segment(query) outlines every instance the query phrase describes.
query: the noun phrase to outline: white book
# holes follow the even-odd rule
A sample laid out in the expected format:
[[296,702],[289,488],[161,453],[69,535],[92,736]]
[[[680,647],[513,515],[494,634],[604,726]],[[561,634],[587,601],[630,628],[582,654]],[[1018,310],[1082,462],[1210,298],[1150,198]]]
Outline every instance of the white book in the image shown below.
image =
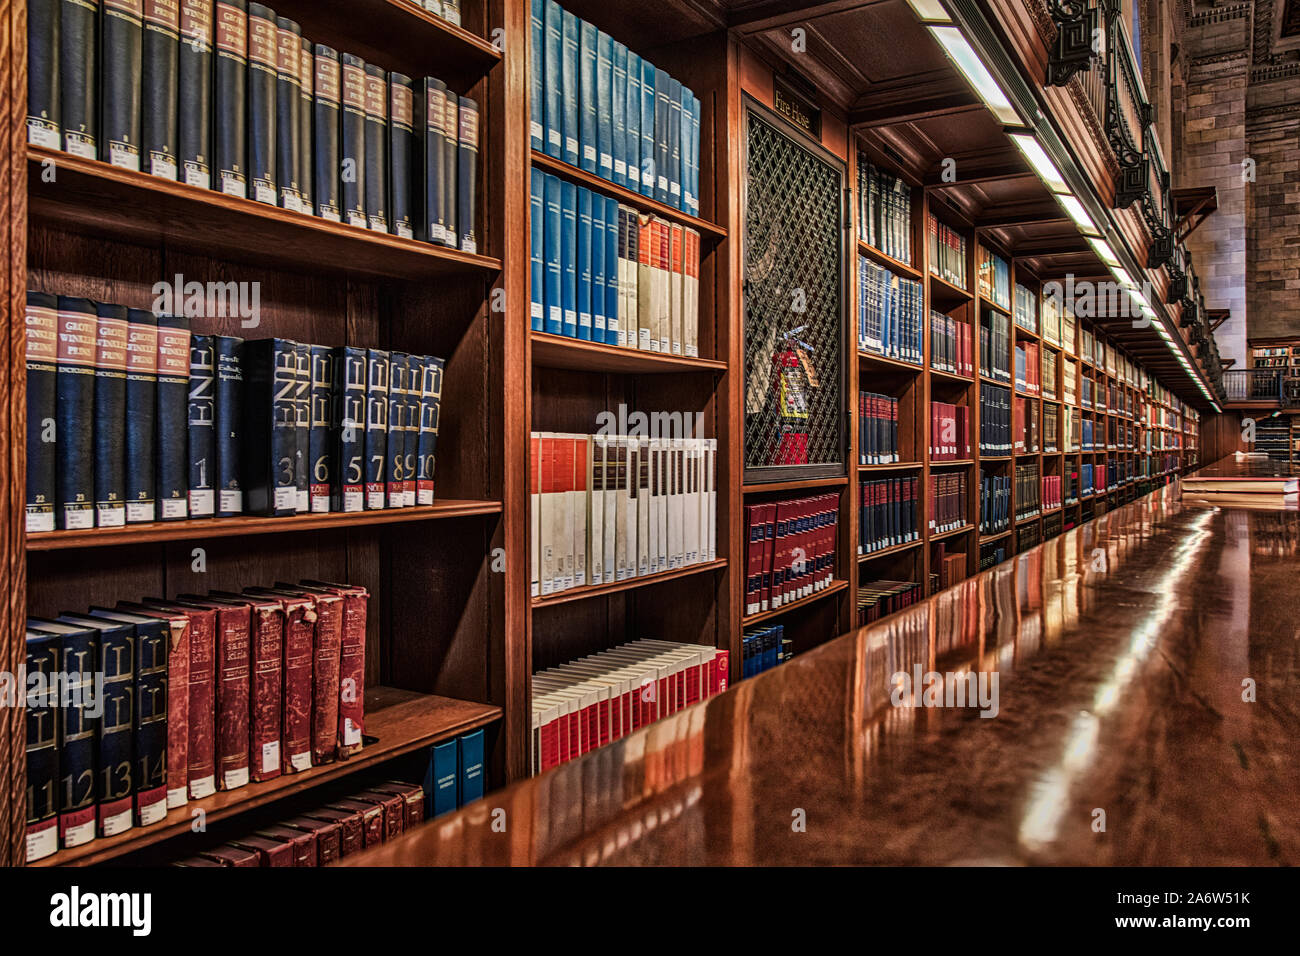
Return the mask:
[[573,480],[570,496],[572,522],[574,561],[574,586],[584,586],[587,582],[588,503],[590,484],[590,457],[591,435],[573,435],[572,439],[574,447]]
[[541,528],[540,517],[540,480],[541,462],[539,433],[533,432],[530,437],[530,592],[532,597],[538,597],[540,593],[540,532]]
[[657,514],[658,528],[658,566],[661,571],[671,570],[668,543],[668,523],[667,518],[670,486],[669,481],[670,474],[671,438],[659,438],[660,473],[659,506]]
[[686,439],[685,444],[685,456],[686,460],[683,509],[684,514],[683,527],[683,564],[690,565],[698,562],[699,531],[698,458],[698,439]]
[[604,583],[603,545],[604,541],[603,522],[605,508],[604,479],[605,437],[597,435],[589,439],[587,514],[588,537],[587,542],[587,579],[590,584],[597,585]]
[[636,573],[643,576],[649,573],[649,528],[650,524],[649,439],[645,437],[631,440],[639,443],[639,453],[637,477],[638,486],[637,531],[637,554]]
[[671,466],[670,470],[671,482],[668,515],[668,558],[670,568],[675,569],[683,566],[683,499],[684,477],[684,439],[673,438],[671,444]]
[[639,494],[638,484],[639,452],[639,441],[629,436],[622,439],[626,446],[626,484],[625,531],[627,543],[625,557],[625,579],[637,576],[638,536],[638,516]]
[[684,229],[680,224],[672,223],[670,227],[670,257],[669,294],[670,342],[671,354],[681,356],[685,354],[683,283]]
[[683,271],[683,314],[684,320],[685,354],[689,357],[699,357],[699,280],[700,236],[697,230],[687,228],[685,232]]
[[704,562],[709,560],[709,518],[710,496],[710,462],[709,441],[705,439],[700,439],[700,452],[699,457],[700,479],[699,507],[698,511],[699,533],[699,544],[698,549],[699,561]]
[[615,542],[614,549],[615,581],[621,581],[626,578],[627,560],[627,523],[626,518],[628,503],[626,488],[627,449],[625,439],[617,436],[610,436],[607,440],[608,447],[612,462],[612,480],[615,510]]
[[561,433],[555,435],[556,454],[555,459],[555,477],[557,492],[557,501],[555,523],[553,527],[553,539],[557,557],[558,581],[556,590],[562,591],[574,588],[573,507],[574,465],[575,445],[571,434]]
[[708,530],[706,539],[708,544],[708,559],[712,561],[717,560],[717,530],[716,526],[717,510],[717,438],[707,439],[708,445],[708,479],[709,483],[708,502]]
[[603,564],[602,579],[604,583],[612,583],[616,582],[616,525],[618,490],[616,484],[617,473],[616,452],[616,440],[605,436],[600,436],[600,440],[605,444],[604,463],[602,532],[603,536],[602,552]]
[[637,229],[638,247],[636,296],[636,307],[638,338],[638,349],[658,351],[658,333],[655,325],[656,311],[654,299],[657,286],[654,280],[655,268],[655,219],[648,214],[638,214]]
[[556,443],[553,433],[541,432],[539,436],[540,477],[538,533],[540,562],[540,593],[544,596],[555,593],[561,577],[555,547],[555,530],[558,520],[556,516],[558,496],[555,490],[555,478],[554,474]]
[[649,441],[649,499],[648,542],[648,573],[653,574],[667,568],[660,568],[658,560],[660,541],[660,532],[659,513],[661,502],[659,482],[660,478],[660,440],[652,437]]
[[[532,675],[534,687],[543,692],[569,696],[577,699],[584,719],[580,731],[580,739],[584,751],[592,749],[607,741],[609,730],[608,717],[610,689],[608,684],[591,680],[582,675],[562,674],[556,669]],[[601,740],[603,716],[605,741]]]
[[659,253],[655,272],[656,282],[656,325],[659,337],[659,352],[671,355],[672,323],[671,302],[671,226],[666,220],[656,219],[656,235]]

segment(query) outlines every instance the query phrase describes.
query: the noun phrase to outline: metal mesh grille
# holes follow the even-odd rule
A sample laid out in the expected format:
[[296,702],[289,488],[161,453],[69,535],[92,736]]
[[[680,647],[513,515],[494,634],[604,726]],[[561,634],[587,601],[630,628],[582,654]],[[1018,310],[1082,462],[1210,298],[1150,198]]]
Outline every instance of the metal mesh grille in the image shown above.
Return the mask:
[[747,180],[744,291],[745,329],[745,463],[747,471],[758,469],[843,464],[842,374],[844,332],[842,170],[824,161],[751,111],[747,123]]

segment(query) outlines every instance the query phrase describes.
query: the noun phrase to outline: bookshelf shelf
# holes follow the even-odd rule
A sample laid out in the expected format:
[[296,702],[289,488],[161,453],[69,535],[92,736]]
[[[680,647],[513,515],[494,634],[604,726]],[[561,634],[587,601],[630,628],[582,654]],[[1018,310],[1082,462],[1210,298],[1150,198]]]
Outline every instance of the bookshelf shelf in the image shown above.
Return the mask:
[[[170,180],[39,147],[28,146],[29,211],[33,221],[109,241],[153,245],[165,242],[168,247],[250,265],[269,266],[309,272],[327,268],[349,276],[411,280],[464,275],[491,276],[503,267],[499,259],[368,230]],[[56,181],[46,184],[41,174],[47,162],[52,164]]]
[[700,372],[720,374],[727,370],[726,362],[711,359],[674,356],[661,353],[637,350],[534,331],[530,334],[533,366],[571,370],[634,374],[666,374]]
[[554,595],[531,598],[531,605],[534,610],[651,586],[664,582],[698,574],[721,570],[726,567],[728,562],[724,559],[718,559],[713,561],[693,564],[676,570],[655,574],[640,576],[615,583],[569,589]]
[[349,513],[337,512],[280,517],[243,516],[224,518],[210,518],[128,525],[124,527],[46,532],[27,535],[27,551],[46,551],[119,546],[203,538],[277,534],[386,525],[501,513],[502,502],[448,499],[428,506]]
[[803,598],[798,599],[779,608],[762,611],[756,614],[743,617],[741,622],[743,627],[750,626],[802,608],[833,595],[848,588],[850,583],[846,580],[836,579],[823,589]]
[[830,477],[828,478],[814,478],[762,483],[745,484],[742,488],[742,494],[758,494],[772,492],[798,491],[825,487],[827,488],[847,485],[848,477]]
[[957,467],[962,467],[974,464],[973,459],[966,459],[962,460],[951,460],[931,461],[930,466],[931,470],[942,468]]
[[202,810],[208,824],[338,779],[362,769],[490,724],[503,716],[501,707],[380,686],[366,690],[365,735],[376,739],[351,758],[228,791],[219,792],[170,811],[162,821],[149,827],[138,827],[113,837],[102,837],[80,847],[62,850],[32,866],[87,865],[105,862],[190,831],[196,810]]
[[923,366],[892,358],[886,357],[870,351],[858,349],[859,365],[887,369],[895,369],[913,374],[919,374],[926,370]]
[[969,291],[951,283],[941,277],[930,273],[928,277],[930,285],[930,293],[931,301],[947,304],[970,302],[974,300],[974,295]]
[[971,531],[975,528],[973,524],[967,524],[960,527],[944,532],[931,533],[928,538],[932,542],[961,535]]
[[1011,535],[1013,531],[1012,527],[1005,530],[985,535],[980,535],[979,542],[981,546]]
[[724,239],[727,235],[726,228],[704,219],[687,214],[676,208],[620,186],[603,178],[536,150],[531,150],[531,160],[533,165],[595,191],[614,198],[620,202],[640,210],[695,229],[700,232],[702,238]]
[[860,239],[858,243],[858,252],[868,258],[899,276],[918,281],[922,279],[923,274],[920,269],[909,265],[886,254]]
[[944,370],[930,368],[929,371],[932,378],[963,384],[971,384],[975,382],[975,377],[962,375]]
[[856,555],[858,561],[863,562],[893,555],[919,547],[924,544],[924,540],[919,539],[901,544]]
[[860,472],[883,472],[903,470],[914,470],[924,468],[924,463],[918,462],[903,462],[901,463],[869,464],[860,464],[857,467]]

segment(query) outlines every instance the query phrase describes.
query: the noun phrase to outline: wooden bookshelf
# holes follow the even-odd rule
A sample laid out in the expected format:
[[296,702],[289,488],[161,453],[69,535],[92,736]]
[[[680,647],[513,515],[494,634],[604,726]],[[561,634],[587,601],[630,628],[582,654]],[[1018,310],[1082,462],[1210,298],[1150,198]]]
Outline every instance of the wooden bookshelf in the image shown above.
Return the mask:
[[532,607],[536,609],[596,598],[636,589],[648,588],[665,582],[724,569],[728,563],[724,558],[696,563],[678,569],[635,577],[607,584],[570,588],[551,595],[542,596],[532,599]]
[[839,592],[848,588],[848,581],[837,578],[824,588],[809,595],[795,600],[778,608],[761,611],[755,614],[745,616],[742,620],[742,625],[748,627],[785,614],[791,612],[804,609],[809,605],[833,596]]
[[721,374],[727,370],[727,363],[720,360],[669,355],[662,353],[633,349],[533,331],[530,335],[533,363],[539,367],[581,371],[629,374],[674,374],[698,372]]

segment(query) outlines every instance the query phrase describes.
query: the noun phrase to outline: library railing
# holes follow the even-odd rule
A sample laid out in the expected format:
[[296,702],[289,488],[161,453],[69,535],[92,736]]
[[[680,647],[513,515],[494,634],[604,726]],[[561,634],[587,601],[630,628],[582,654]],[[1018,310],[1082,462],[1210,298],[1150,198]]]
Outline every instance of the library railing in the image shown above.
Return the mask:
[[1262,400],[1266,401],[1281,400],[1283,392],[1281,372],[1274,369],[1228,369],[1222,374],[1227,401],[1243,401]]

